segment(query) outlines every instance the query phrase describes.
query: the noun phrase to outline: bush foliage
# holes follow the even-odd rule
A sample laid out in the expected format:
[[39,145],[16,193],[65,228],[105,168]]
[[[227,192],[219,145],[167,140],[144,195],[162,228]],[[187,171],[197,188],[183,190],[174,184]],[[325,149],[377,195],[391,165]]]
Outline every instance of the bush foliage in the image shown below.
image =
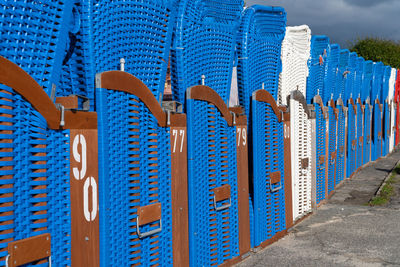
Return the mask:
[[375,38],[366,38],[358,41],[350,48],[351,51],[356,53],[360,56],[367,60],[371,60],[375,62],[381,61],[386,65],[399,69],[400,67],[400,42],[390,41],[392,40],[386,40]]

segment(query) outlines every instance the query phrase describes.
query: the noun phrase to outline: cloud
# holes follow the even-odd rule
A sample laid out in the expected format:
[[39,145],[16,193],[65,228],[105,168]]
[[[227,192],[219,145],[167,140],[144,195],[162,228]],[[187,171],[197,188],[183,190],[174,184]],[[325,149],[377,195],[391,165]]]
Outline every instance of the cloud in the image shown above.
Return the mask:
[[400,9],[400,1],[388,0],[382,0],[378,1],[374,0],[321,0],[317,1],[313,0],[247,0],[247,5],[257,4],[268,5],[279,5],[285,8],[287,12],[287,19],[288,25],[297,25],[306,24],[310,26],[313,34],[330,36],[331,42],[339,43],[343,47],[348,47],[351,42],[353,42],[359,38],[363,38],[369,36],[400,41],[400,27],[398,27],[398,13]]
[[347,4],[356,6],[361,7],[371,8],[378,5],[387,4],[395,1],[393,0],[356,0],[344,0]]

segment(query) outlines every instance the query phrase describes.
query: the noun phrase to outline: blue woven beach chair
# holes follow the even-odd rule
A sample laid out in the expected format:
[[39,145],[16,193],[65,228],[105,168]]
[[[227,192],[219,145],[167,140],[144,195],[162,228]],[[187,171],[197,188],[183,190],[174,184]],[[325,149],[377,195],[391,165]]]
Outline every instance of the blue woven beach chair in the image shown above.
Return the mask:
[[353,52],[349,54],[349,62],[347,67],[346,80],[346,84],[344,93],[343,100],[346,104],[348,108],[347,119],[347,134],[346,169],[346,178],[350,177],[355,171],[356,159],[357,142],[356,137],[357,119],[356,121],[357,112],[357,108],[355,100],[355,96],[352,94],[358,89],[355,89],[356,85],[355,83],[357,66],[357,53]]
[[373,62],[369,60],[364,62],[363,77],[361,95],[361,102],[365,105],[364,112],[364,125],[363,129],[364,133],[363,144],[364,147],[363,152],[363,164],[367,164],[371,158],[371,146],[372,134],[371,130],[372,122],[372,114],[373,108],[370,102],[370,97],[372,88],[373,66]]
[[382,124],[383,122],[382,135],[382,156],[386,156],[389,152],[390,130],[390,105],[388,97],[389,95],[389,82],[392,68],[389,66],[385,66],[384,69],[383,85],[380,98],[383,105]]
[[[25,246],[29,245],[29,240],[43,236],[51,248],[46,257],[40,257],[39,266],[49,266],[47,257],[51,256],[51,263],[55,266],[71,266],[71,235],[71,197],[73,193],[70,189],[70,130],[62,130],[68,129],[71,113],[65,113],[65,122],[61,116],[62,113],[58,110],[40,85],[18,66],[0,56],[1,73],[0,77],[1,91],[0,123],[2,137],[0,144],[1,151],[0,155],[2,162],[0,173],[2,183],[1,196],[1,228],[0,265],[5,266],[5,260],[9,253],[8,248],[11,242],[26,242]],[[47,246],[43,244],[41,240],[35,239],[40,245],[32,250],[37,252]],[[15,250],[8,260],[13,262],[18,260],[11,258],[19,252]],[[24,266],[34,266],[28,263],[23,262]],[[36,255],[30,255],[29,259]]]
[[326,171],[329,163],[327,162],[326,153],[327,146],[326,145],[327,131],[326,127],[328,127],[326,123],[329,118],[328,110],[327,110],[322,101],[322,98],[318,95],[316,95],[313,100],[315,110],[316,122],[316,151],[316,200],[317,205],[327,198],[327,182]]
[[384,66],[382,62],[377,62],[379,63],[374,63],[373,68],[373,74],[371,96],[371,103],[374,107],[373,111],[372,128],[372,143],[371,160],[374,161],[382,156],[382,120],[383,106],[381,102],[381,96],[383,84]]
[[327,179],[328,185],[328,189],[327,194],[330,195],[335,188],[335,180],[337,152],[336,143],[337,145],[337,131],[338,115],[335,103],[333,99],[335,94],[337,84],[336,80],[339,66],[340,52],[340,46],[337,44],[330,44],[328,51],[328,57],[326,63],[324,86],[322,92],[322,99],[324,103],[327,103],[328,109],[329,126],[328,147],[328,159],[327,157],[328,175]]
[[308,104],[311,104],[314,96],[321,95],[323,90],[326,72],[326,65],[328,56],[328,52],[329,38],[325,36],[312,36],[311,43],[311,55],[308,63],[309,69],[309,75],[307,79],[306,99]]
[[[100,260],[101,266],[114,266],[147,265],[157,264],[167,266],[173,266],[172,225],[172,190],[171,151],[172,133],[167,122],[167,116],[150,90],[145,84],[135,77],[125,72],[115,71],[99,74],[97,79],[96,104],[98,117],[99,165]],[[182,150],[183,143],[177,146]],[[149,220],[148,214],[152,214]]]
[[[233,117],[222,99],[217,93],[207,86],[194,86],[187,91],[188,145],[188,170],[189,206],[189,248],[190,266],[204,266],[219,265],[240,255],[239,246],[239,219],[238,173],[236,136],[237,128]],[[223,197],[217,196],[224,191],[229,192]]]
[[12,1],[2,0],[0,11],[0,34],[1,38],[0,47],[0,56],[3,56],[16,64],[26,71],[30,76],[40,84],[48,95],[51,95],[52,85],[59,86],[60,72],[67,45],[67,39],[72,12],[73,1],[65,0],[30,1],[24,0],[16,0]]
[[176,10],[175,0],[150,0],[146,1],[138,0],[77,0],[74,9],[73,28],[70,32],[68,40],[69,47],[62,71],[62,85],[57,91],[57,96],[68,96],[72,94],[85,96],[91,100],[91,109],[94,108],[95,75],[100,72],[121,69],[134,75],[146,84],[158,101],[162,100],[168,63]]
[[334,99],[336,88],[336,82],[337,74],[339,66],[340,52],[340,46],[337,44],[330,44],[328,50],[328,58],[327,58],[325,71],[326,71],[324,82],[324,84],[322,92],[320,92],[324,103],[326,104],[331,98]]
[[238,29],[243,8],[243,0],[181,0],[177,9],[177,22],[174,30],[173,41],[173,47],[171,53],[172,83],[173,99],[184,104],[186,91],[189,87],[201,84],[203,76],[204,78],[204,84],[212,88],[219,94],[226,103],[229,99],[233,64],[235,53],[236,34]]
[[328,167],[328,179],[327,177],[328,185],[328,190],[327,194],[330,195],[335,190],[336,182],[335,184],[336,174],[337,147],[337,137],[338,115],[338,111],[336,107],[335,103],[332,98],[328,103],[328,110],[329,126],[328,149],[328,157],[327,161]]
[[284,160],[284,151],[283,113],[277,106],[272,94],[262,89],[254,92],[252,99],[252,114],[253,118],[252,122],[253,134],[252,138],[254,146],[252,151],[253,163],[253,175],[251,200],[251,208],[250,212],[253,217],[253,222],[251,232],[252,247],[256,247],[276,236],[286,229],[285,211]]
[[251,125],[251,112],[250,105],[253,92],[261,88],[267,90],[273,97],[276,101],[278,92],[279,73],[281,72],[281,46],[285,35],[286,25],[286,13],[284,9],[280,7],[272,7],[256,5],[246,9],[241,22],[238,39],[238,89],[240,104],[244,106],[245,112],[249,119],[248,124]]
[[345,126],[346,122],[346,109],[347,109],[344,105],[343,101],[340,97],[336,102],[336,106],[338,110],[338,116],[337,139],[337,149],[336,172],[336,177],[335,182],[337,186],[340,182],[342,182],[345,177],[345,158],[346,154],[345,137],[346,130]]
[[356,161],[356,165],[355,170],[359,169],[363,164],[363,150],[364,128],[364,107],[363,103],[361,99],[361,91],[363,86],[364,70],[365,61],[363,57],[358,57],[357,61],[357,65],[355,83],[353,94],[357,107],[357,117],[356,138],[357,142]]

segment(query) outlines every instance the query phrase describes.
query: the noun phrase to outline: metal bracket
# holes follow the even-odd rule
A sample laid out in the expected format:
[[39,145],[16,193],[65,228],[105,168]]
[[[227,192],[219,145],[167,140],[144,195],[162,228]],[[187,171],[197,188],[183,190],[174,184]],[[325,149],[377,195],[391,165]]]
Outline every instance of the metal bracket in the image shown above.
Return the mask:
[[231,114],[233,118],[233,125],[236,125],[236,114],[234,112],[230,111]]
[[61,111],[60,126],[63,127],[65,126],[65,110],[64,106],[60,104],[56,104],[56,108]]

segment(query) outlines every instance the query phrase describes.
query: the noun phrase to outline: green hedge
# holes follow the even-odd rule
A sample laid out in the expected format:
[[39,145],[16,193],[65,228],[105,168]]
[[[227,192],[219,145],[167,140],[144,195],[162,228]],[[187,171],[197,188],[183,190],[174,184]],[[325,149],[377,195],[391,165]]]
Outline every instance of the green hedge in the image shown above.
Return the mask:
[[368,38],[357,41],[350,49],[351,51],[356,53],[360,56],[367,60],[371,60],[375,62],[381,61],[385,64],[395,68],[400,69],[400,43],[389,40],[384,40],[376,38]]

